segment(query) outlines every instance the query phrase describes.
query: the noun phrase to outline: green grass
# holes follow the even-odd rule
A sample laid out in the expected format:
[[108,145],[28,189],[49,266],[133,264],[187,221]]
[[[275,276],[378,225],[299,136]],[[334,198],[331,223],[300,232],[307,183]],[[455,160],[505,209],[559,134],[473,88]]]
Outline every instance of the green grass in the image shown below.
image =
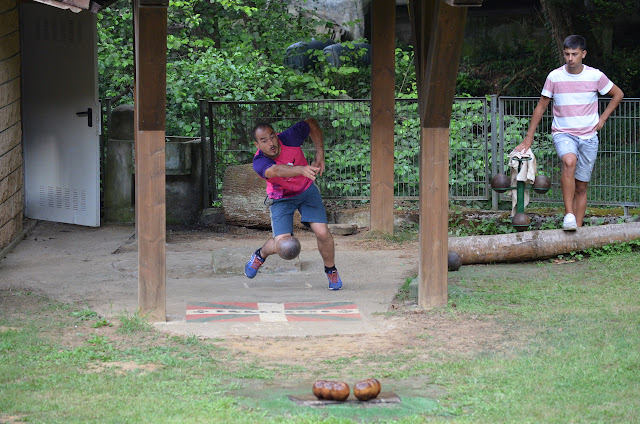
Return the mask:
[[[609,423],[638,422],[640,409],[640,252],[623,248],[606,251],[577,262],[556,264],[551,261],[517,264],[465,266],[451,276],[448,308],[405,315],[405,319],[419,318],[445,320],[453,326],[471,321],[494,323],[501,332],[503,343],[463,354],[436,350],[425,356],[437,341],[428,330],[418,331],[413,345],[385,351],[373,348],[366,354],[325,356],[319,351],[317,361],[264,363],[249,355],[239,355],[226,349],[224,340],[201,340],[194,336],[180,337],[158,333],[139,316],[123,313],[109,326],[92,327],[104,318],[33,294],[0,290],[0,423],[13,416],[16,421],[48,423],[199,423],[257,423],[284,422],[307,423],[389,422],[410,423],[435,422],[460,423]],[[296,406],[285,397],[293,390],[285,385],[308,380],[314,375],[341,376],[352,379],[365,375],[391,381],[404,403],[383,408],[357,408],[347,405],[315,409]],[[131,372],[108,366],[113,362],[138,364]]]

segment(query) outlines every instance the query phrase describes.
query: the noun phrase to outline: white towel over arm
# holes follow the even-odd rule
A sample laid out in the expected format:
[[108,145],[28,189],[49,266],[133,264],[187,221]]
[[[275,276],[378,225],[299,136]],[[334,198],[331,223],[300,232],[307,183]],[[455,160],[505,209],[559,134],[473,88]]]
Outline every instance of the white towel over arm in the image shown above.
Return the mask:
[[[517,182],[522,181],[526,184],[533,184],[534,182],[537,171],[537,164],[536,159],[531,149],[527,149],[524,153],[513,151],[508,155],[511,180],[511,187],[517,187]],[[511,216],[515,215],[517,206],[517,189],[508,190],[507,194],[512,197],[512,209]],[[529,202],[529,190],[524,190],[524,206],[527,206]],[[531,160],[518,161],[517,159],[521,159],[527,157],[531,158]],[[518,171],[518,167],[520,164],[520,171]]]

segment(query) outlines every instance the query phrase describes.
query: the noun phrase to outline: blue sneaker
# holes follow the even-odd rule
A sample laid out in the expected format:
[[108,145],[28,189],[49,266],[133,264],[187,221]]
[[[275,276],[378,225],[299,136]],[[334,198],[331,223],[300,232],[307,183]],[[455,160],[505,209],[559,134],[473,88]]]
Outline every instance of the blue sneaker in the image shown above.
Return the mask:
[[329,282],[328,289],[331,290],[341,290],[343,284],[341,280],[337,271],[338,270],[334,270],[326,273]]
[[245,275],[249,278],[254,278],[256,275],[260,266],[264,263],[264,259],[258,256],[256,252],[254,252],[248,262],[246,263],[244,271]]

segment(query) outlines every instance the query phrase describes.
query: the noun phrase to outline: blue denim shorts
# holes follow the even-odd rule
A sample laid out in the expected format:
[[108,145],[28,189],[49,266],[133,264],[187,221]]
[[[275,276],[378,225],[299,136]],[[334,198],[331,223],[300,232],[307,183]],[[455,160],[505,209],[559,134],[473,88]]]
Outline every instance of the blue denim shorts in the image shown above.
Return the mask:
[[274,200],[270,207],[271,223],[274,237],[283,234],[293,233],[293,217],[296,210],[300,210],[302,224],[315,223],[327,223],[327,219],[326,212],[319,189],[314,183],[309,188],[302,193],[296,196],[288,198]]
[[572,153],[576,155],[577,159],[575,174],[575,179],[584,182],[589,182],[595,162],[597,156],[599,141],[597,134],[589,139],[585,139],[565,133],[557,133],[553,135],[553,140],[557,154],[561,158],[568,153]]

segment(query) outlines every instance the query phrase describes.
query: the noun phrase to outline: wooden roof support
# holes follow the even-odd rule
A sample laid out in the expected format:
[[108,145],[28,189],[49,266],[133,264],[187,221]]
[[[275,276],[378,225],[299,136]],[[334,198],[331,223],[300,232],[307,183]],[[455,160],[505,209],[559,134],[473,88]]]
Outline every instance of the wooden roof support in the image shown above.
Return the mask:
[[449,126],[466,19],[467,7],[454,7],[440,0],[410,0],[410,10],[415,43],[415,55],[421,128],[420,171],[420,228],[419,237],[420,253],[418,302],[422,308],[442,307],[447,305],[448,199]]
[[165,151],[167,18],[167,1],[159,0],[155,3],[145,0],[133,0],[134,24],[135,83],[134,96],[135,178],[136,230],[138,245],[138,304],[140,313],[147,316],[150,321],[166,321],[166,254]]
[[395,0],[373,0],[372,11],[372,72],[371,117],[371,171],[370,226],[371,230],[393,235],[394,219],[393,211],[394,207],[394,135],[395,113],[395,24],[396,4]]

